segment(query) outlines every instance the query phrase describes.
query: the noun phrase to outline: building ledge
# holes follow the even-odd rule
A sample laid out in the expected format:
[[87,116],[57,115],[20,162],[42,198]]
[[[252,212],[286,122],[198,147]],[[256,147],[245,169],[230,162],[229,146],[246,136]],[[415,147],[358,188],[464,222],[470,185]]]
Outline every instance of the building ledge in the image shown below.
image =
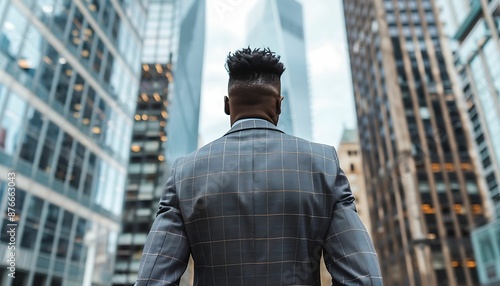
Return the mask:
[[482,14],[482,8],[479,0],[475,0],[471,5],[469,14],[467,16],[462,23],[455,34],[453,38],[461,42],[462,42],[472,29],[477,21],[481,18]]

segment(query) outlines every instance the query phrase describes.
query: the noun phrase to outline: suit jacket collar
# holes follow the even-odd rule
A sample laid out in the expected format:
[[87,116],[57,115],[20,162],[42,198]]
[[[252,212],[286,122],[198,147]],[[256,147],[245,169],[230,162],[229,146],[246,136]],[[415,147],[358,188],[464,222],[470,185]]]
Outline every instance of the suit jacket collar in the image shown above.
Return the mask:
[[273,124],[272,123],[262,119],[254,119],[250,120],[247,120],[236,124],[224,135],[227,135],[236,132],[249,129],[265,129],[274,130],[279,132],[284,133],[283,131],[279,129]]

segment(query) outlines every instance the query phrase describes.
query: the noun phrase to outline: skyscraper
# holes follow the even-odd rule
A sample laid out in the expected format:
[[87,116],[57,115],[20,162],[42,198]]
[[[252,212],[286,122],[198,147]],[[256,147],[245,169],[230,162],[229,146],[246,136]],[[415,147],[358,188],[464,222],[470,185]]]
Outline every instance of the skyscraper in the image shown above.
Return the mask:
[[[117,238],[119,230],[131,133],[140,73],[140,55],[142,44],[142,25],[146,11],[141,1],[95,0],[91,1],[69,0],[27,1],[1,0],[0,6],[0,211],[3,217],[0,238],[0,256],[7,257],[12,254],[12,235],[6,231],[15,228],[15,279],[11,279],[11,264],[6,260],[0,261],[0,285],[6,285],[91,285],[110,285],[112,276]],[[15,191],[7,188],[7,172],[15,172]]]
[[166,178],[169,174],[170,164],[178,157],[194,151],[197,147],[201,84],[201,74],[203,61],[205,14],[204,1],[150,0],[147,11],[147,20],[145,25],[141,83],[137,97],[137,106],[132,141],[122,228],[122,232],[119,236],[116,266],[113,285],[130,285],[135,283],[143,248],[156,212]]
[[281,85],[282,94],[285,98],[282,104],[282,112],[278,126],[287,133],[310,140],[312,136],[312,132],[309,90],[303,21],[302,9],[302,5],[295,0],[284,1],[270,0],[260,0],[250,15],[249,22],[248,44],[253,48],[259,48],[268,47],[273,51],[280,55],[285,66],[286,70],[281,79]]
[[485,184],[489,192],[489,197],[496,211],[496,221],[475,230],[472,235],[479,277],[482,285],[494,285],[500,283],[500,239],[500,185],[500,86],[500,42],[499,38],[500,28],[500,1],[460,1],[441,1],[444,6],[443,13],[447,35],[451,42],[452,47],[456,49],[455,58],[455,63],[461,82],[461,86],[471,126],[471,135],[474,140],[481,167],[481,175],[485,180]]
[[471,244],[470,234],[473,229],[484,224],[490,212],[486,207],[487,192],[478,179],[480,175],[478,167],[473,159],[474,151],[463,107],[458,99],[460,87],[453,72],[454,67],[451,53],[447,47],[435,2],[430,0],[376,0],[372,1],[344,0],[344,8],[359,132],[363,158],[373,238],[379,255],[385,283],[389,285],[473,285],[477,284],[476,264]]
[[169,101],[169,110],[170,118],[167,127],[167,132],[170,139],[167,142],[166,158],[168,166],[171,166],[174,160],[181,156],[185,155],[196,150],[198,146],[198,131],[201,96],[202,72],[204,55],[205,35],[205,0],[198,1],[194,0],[184,0],[179,2],[178,14],[175,16],[179,21],[174,29],[178,29],[177,39],[173,46],[177,51],[172,60],[174,77],[172,98]]

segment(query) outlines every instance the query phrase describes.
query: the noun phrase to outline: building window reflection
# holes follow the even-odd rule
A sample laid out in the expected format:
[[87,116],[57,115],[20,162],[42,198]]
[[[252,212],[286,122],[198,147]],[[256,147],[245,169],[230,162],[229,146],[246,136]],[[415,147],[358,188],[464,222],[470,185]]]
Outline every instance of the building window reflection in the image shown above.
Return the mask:
[[40,252],[50,255],[52,253],[55,241],[54,240],[55,232],[60,208],[52,204],[53,203],[48,203],[46,213],[46,219],[40,247]]
[[55,177],[61,181],[64,182],[66,178],[67,172],[69,167],[69,163],[68,159],[70,158],[71,150],[73,142],[73,138],[68,134],[64,132],[61,148],[58,159],[56,169]]
[[21,242],[21,246],[31,249],[33,249],[35,245],[37,235],[39,231],[40,221],[42,211],[43,207],[43,200],[35,196],[31,196],[28,207],[27,212],[27,217],[25,223],[24,229]]
[[54,156],[55,148],[57,140],[59,133],[59,127],[52,122],[49,122],[45,139],[44,145],[43,145],[38,167],[39,169],[48,174],[51,172],[52,165],[52,161]]
[[86,226],[86,220],[82,218],[78,218],[75,234],[73,241],[74,242],[73,249],[71,256],[71,260],[77,262],[82,261],[80,260],[85,259],[85,249],[83,243],[84,243],[84,239]]
[[1,27],[0,33],[4,34],[5,40],[4,40],[8,45],[6,50],[9,56],[13,59],[17,58],[17,54],[20,50],[21,45],[24,39],[24,34],[27,24],[26,19],[11,5],[7,10],[7,15]]
[[[7,232],[8,228],[8,224],[14,223],[18,223],[25,214],[23,207],[25,202],[26,194],[24,190],[20,189],[16,189],[16,193],[15,200],[16,204],[14,208],[15,210],[15,215],[12,220],[10,218],[8,214],[8,210],[6,207],[2,215],[3,216],[2,225],[2,229],[0,235],[0,241],[7,243],[10,241],[10,234]],[[6,183],[4,186],[7,187]]]
[[21,150],[20,157],[26,161],[31,163],[34,162],[35,156],[37,149],[38,141],[40,136],[40,132],[43,123],[42,114],[34,109],[35,108],[30,108],[28,114],[29,124],[25,135],[23,141]]
[[34,75],[37,68],[40,63],[41,58],[42,44],[43,44],[42,37],[38,31],[33,25],[29,25],[29,26],[26,32],[25,41],[30,43],[28,44],[24,44],[22,49],[18,57],[17,65],[26,71],[31,75]]
[[[4,104],[7,98],[7,94],[8,90],[7,87],[0,83],[0,119],[3,110]],[[0,48],[1,46],[1,38],[0,40]]]
[[79,143],[76,143],[74,157],[72,165],[72,173],[69,180],[70,186],[71,186],[76,189],[80,188],[79,187],[82,170],[83,163],[85,154],[85,149],[83,145]]
[[[49,92],[51,88],[53,82],[56,77],[54,77],[58,63],[59,55],[57,52],[50,44],[46,43],[44,47],[44,54],[41,59],[40,68],[40,78],[39,80],[41,84],[45,89],[45,92]],[[62,71],[68,76],[72,76],[66,70]]]
[[[69,74],[65,72],[61,72],[57,85],[55,93],[55,99],[59,104],[60,111],[62,112],[62,108],[63,108],[66,102],[66,98],[71,94],[70,86],[70,82],[71,78],[76,76],[76,73],[72,73],[68,75]],[[61,66],[58,68],[62,71],[64,71],[71,67],[67,64],[67,61],[62,59],[64,58],[59,58],[58,61]]]
[[[97,39],[96,47],[94,50],[94,52],[92,64],[92,68],[95,73],[99,73],[101,70],[101,66],[104,59],[104,46],[103,42],[99,39]],[[110,80],[106,81],[107,82]]]
[[91,126],[90,131],[91,131],[91,135],[97,142],[101,142],[102,136],[102,135],[105,131],[106,115],[106,106],[104,101],[100,98],[99,98],[94,107],[94,112]]
[[60,231],[60,235],[59,239],[56,253],[57,257],[62,258],[66,258],[69,244],[69,239],[73,222],[74,215],[71,212],[67,211],[63,211],[62,221]]
[[28,162],[33,162],[35,157],[35,153],[37,149],[37,145],[38,143],[37,138],[32,135],[33,134],[26,133],[23,141],[20,156],[23,159]]
[[22,122],[26,112],[27,106],[26,102],[14,93],[12,91],[9,97],[6,108],[4,110],[0,128],[0,150],[1,150],[10,155],[13,155],[18,143],[18,139],[22,132]]

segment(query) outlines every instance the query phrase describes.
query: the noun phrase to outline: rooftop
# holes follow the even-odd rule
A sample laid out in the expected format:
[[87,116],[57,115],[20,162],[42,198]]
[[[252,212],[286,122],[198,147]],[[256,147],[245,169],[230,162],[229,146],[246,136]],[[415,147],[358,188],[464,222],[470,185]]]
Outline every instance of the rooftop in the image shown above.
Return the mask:
[[341,143],[357,143],[358,141],[358,137],[357,130],[355,129],[351,129],[345,128],[343,132],[343,133],[340,144]]

